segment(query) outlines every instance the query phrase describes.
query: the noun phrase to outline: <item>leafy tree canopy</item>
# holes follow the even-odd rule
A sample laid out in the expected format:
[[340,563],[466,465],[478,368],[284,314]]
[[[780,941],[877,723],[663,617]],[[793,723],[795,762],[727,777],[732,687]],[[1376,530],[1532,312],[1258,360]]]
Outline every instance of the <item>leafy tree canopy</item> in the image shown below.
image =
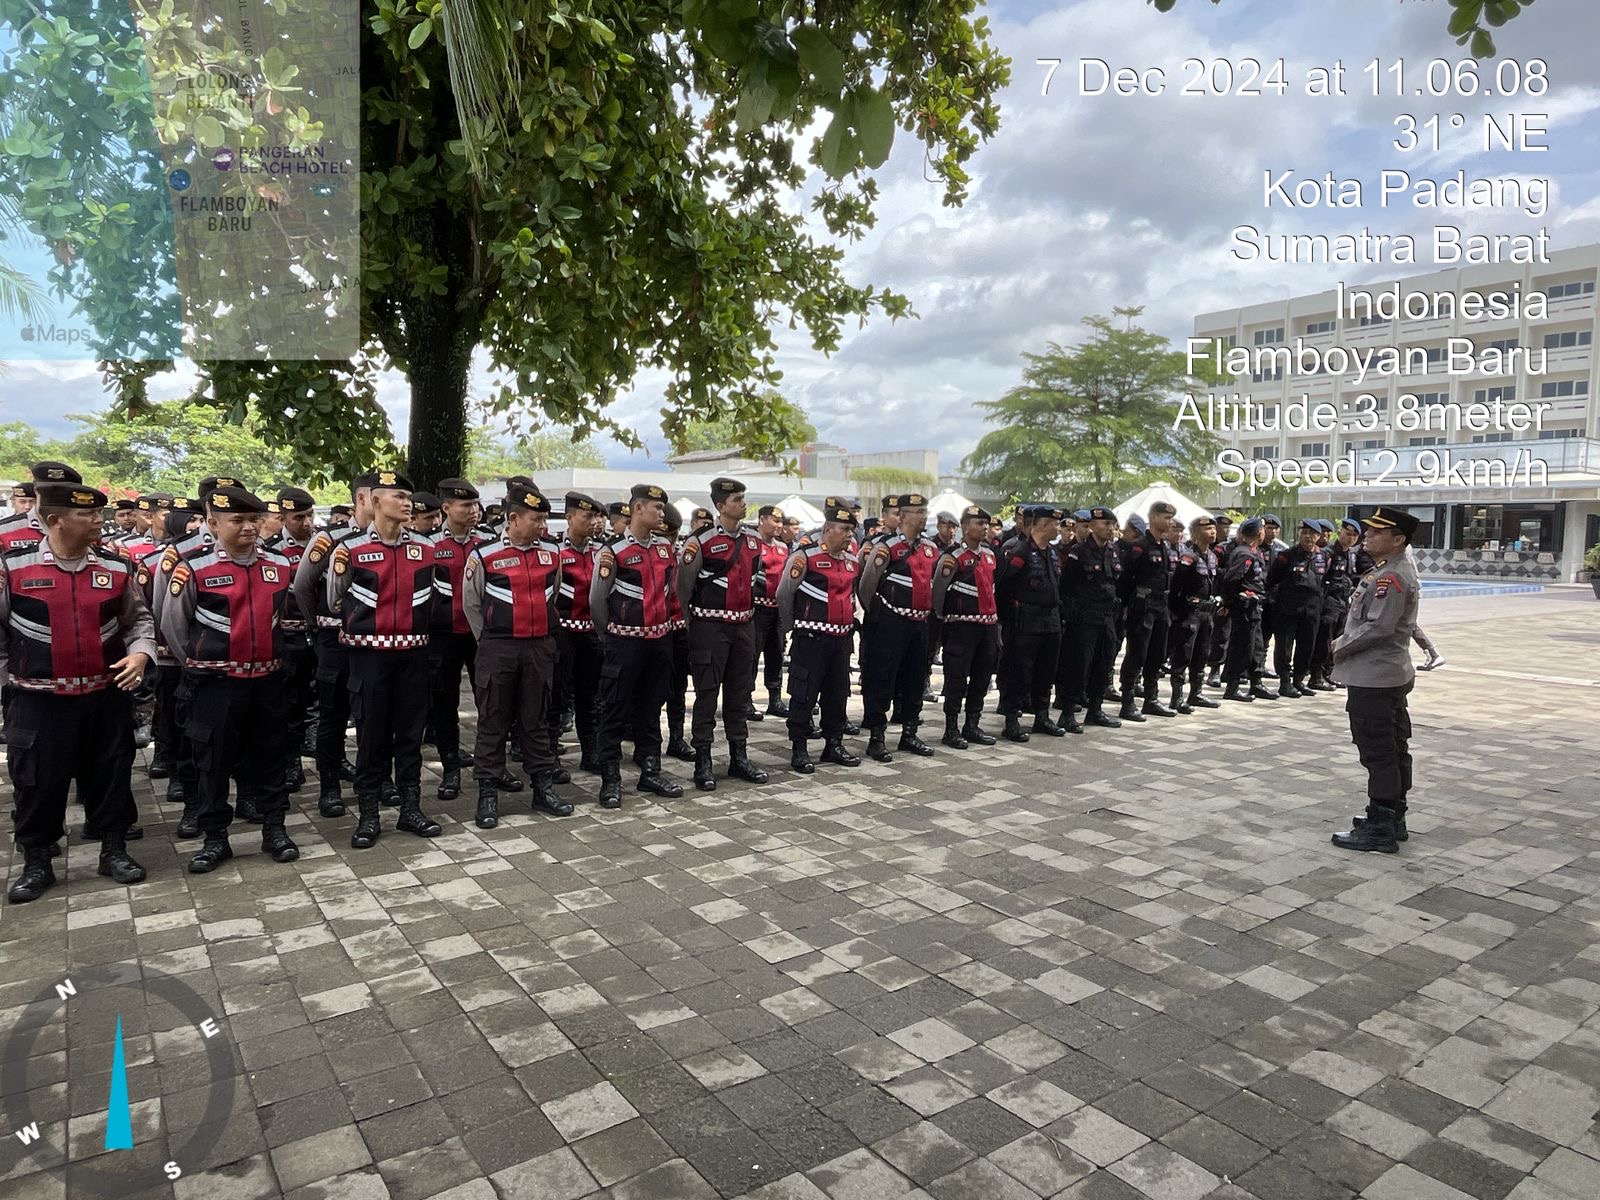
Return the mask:
[[817,432],[804,410],[786,400],[775,390],[763,395],[765,412],[753,421],[731,412],[725,412],[710,418],[698,418],[685,423],[672,444],[674,454],[734,448],[756,459],[770,458],[816,439]]
[[[1497,52],[1492,30],[1503,26],[1532,6],[1535,0],[1449,0],[1450,15],[1447,22],[1448,33],[1461,45],[1469,47],[1472,55],[1477,58],[1493,58]],[[1177,0],[1146,0],[1162,12],[1171,12],[1176,6]],[[1219,4],[1222,0],[1212,0],[1212,4]]]

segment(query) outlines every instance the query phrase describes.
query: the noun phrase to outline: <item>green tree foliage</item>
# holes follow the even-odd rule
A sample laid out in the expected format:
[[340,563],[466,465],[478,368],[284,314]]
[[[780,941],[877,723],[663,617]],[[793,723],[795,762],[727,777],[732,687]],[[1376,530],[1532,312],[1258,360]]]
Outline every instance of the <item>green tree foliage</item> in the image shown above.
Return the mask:
[[593,442],[586,439],[575,441],[559,431],[540,431],[523,435],[513,440],[495,436],[480,426],[469,430],[468,446],[467,477],[476,483],[502,479],[515,474],[529,474],[537,481],[541,472],[565,468],[601,468],[605,465],[603,456]]
[[1210,387],[1217,379],[1189,376],[1185,353],[1172,349],[1168,340],[1133,324],[1142,308],[1116,308],[1115,313],[1127,322],[1119,329],[1104,315],[1085,318],[1089,338],[1069,349],[1052,342],[1045,354],[1025,354],[1023,381],[999,399],[979,402],[987,421],[1000,427],[986,434],[963,463],[963,470],[979,483],[1013,500],[1074,499],[1089,503],[1113,503],[1118,494],[1138,490],[1156,478],[1169,480],[1180,488],[1197,488],[1209,478],[1219,445],[1214,437],[1187,424],[1175,430],[1176,399],[1197,385]]
[[[1460,46],[1468,46],[1474,58],[1493,58],[1497,52],[1492,29],[1501,27],[1531,7],[1535,0],[1449,0],[1450,14],[1447,25],[1448,32]],[[1146,0],[1162,12],[1171,12],[1176,6],[1177,0]],[[1213,5],[1222,0],[1212,0]]]
[[729,411],[710,418],[695,419],[684,423],[672,444],[674,454],[735,448],[757,459],[774,457],[773,446],[779,452],[790,450],[816,439],[817,432],[804,410],[786,400],[775,390],[762,396],[766,410],[753,422]]
[[853,482],[866,484],[876,490],[876,494],[881,495],[896,489],[931,489],[937,481],[932,475],[894,466],[869,466],[849,469],[848,476]]
[[[607,407],[644,366],[666,375],[663,432],[676,444],[687,421],[730,416],[748,435],[744,449],[765,456],[788,448],[765,396],[778,381],[772,324],[804,325],[815,349],[835,350],[844,320],[911,315],[907,297],[844,278],[840,240],[862,237],[879,194],[871,173],[885,162],[897,131],[916,139],[946,204],[959,205],[968,194],[967,160],[998,128],[996,97],[1010,73],[973,1],[840,0],[809,10],[765,0],[550,0],[535,13],[513,0],[364,0],[361,8],[362,202],[361,357],[354,363],[203,363],[196,397],[238,417],[251,406],[300,460],[341,474],[385,447],[370,385],[372,364],[387,363],[406,373],[412,391],[407,448],[412,473],[425,480],[458,473],[466,458],[467,371],[476,353],[507,382],[490,400],[499,412],[531,412],[582,437],[604,429],[628,446],[641,444],[640,432],[607,416]],[[107,103],[102,75],[141,60],[145,49],[132,31],[68,22],[87,41],[45,51],[32,45],[11,64],[19,98],[58,77],[83,86],[49,102],[75,122],[93,113],[123,129],[143,114]],[[85,260],[101,225],[126,248],[142,241],[144,214],[106,210],[95,227],[74,211],[76,254]],[[807,180],[811,166],[827,177],[812,203],[829,236],[812,236],[789,197]],[[65,169],[46,138],[2,148],[27,160],[14,170]],[[86,316],[99,329],[139,306],[99,291]],[[160,136],[209,138],[196,114],[165,112]],[[96,0],[38,0],[61,12],[89,10]],[[18,26],[32,19],[22,0],[0,0]],[[160,37],[170,4],[140,14]]]

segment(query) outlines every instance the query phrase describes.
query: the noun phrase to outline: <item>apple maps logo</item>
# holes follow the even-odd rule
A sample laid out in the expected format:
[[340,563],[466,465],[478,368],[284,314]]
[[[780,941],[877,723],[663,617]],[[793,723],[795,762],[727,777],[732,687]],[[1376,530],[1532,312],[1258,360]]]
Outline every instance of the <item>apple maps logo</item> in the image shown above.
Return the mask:
[[92,341],[92,334],[88,329],[63,327],[52,322],[47,324],[43,323],[24,324],[19,330],[21,341],[70,346]]

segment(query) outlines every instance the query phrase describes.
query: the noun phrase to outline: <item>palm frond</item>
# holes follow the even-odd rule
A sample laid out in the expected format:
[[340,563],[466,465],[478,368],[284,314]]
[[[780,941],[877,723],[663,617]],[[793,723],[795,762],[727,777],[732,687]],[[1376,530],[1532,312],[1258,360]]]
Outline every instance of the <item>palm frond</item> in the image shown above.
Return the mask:
[[486,168],[480,128],[491,135],[504,136],[513,118],[520,118],[519,99],[521,92],[522,69],[515,42],[523,20],[513,13],[511,0],[444,0],[442,27],[448,70],[469,165],[475,174],[482,175]]
[[45,294],[43,288],[36,282],[4,260],[0,260],[0,312],[29,321],[41,319],[45,314]]

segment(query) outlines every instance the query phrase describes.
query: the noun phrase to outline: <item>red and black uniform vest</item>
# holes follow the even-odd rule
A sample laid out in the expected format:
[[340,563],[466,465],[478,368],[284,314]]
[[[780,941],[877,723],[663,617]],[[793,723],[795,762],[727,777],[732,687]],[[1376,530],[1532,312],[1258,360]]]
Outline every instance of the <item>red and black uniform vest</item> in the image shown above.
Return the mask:
[[902,617],[920,621],[928,618],[932,605],[932,578],[940,553],[932,539],[922,535],[914,542],[898,533],[878,544],[890,555],[880,580],[877,598],[888,610]]
[[[296,541],[285,532],[281,532],[266,541],[263,548],[287,560],[289,564],[291,588],[294,576],[310,543],[303,545]],[[284,608],[280,620],[281,628],[287,633],[298,633],[306,631],[307,626],[298,606],[294,601],[292,595]]]
[[558,619],[555,602],[560,585],[562,569],[560,552],[544,542],[536,542],[526,548],[519,548],[508,541],[496,540],[479,546],[472,552],[483,575],[482,638],[538,638],[554,635]]
[[[331,556],[339,544],[361,535],[365,531],[352,529],[348,530],[324,531],[315,534],[305,553],[314,561],[318,563]],[[329,605],[325,579],[320,579],[315,591],[315,623],[318,628],[340,628],[342,624],[340,617]]]
[[44,539],[44,532],[34,521],[30,513],[21,515],[11,520],[0,523],[0,554],[9,554],[15,552],[36,549]]
[[120,553],[136,562],[145,560],[158,545],[148,532],[142,533],[132,533],[114,540],[113,544]]
[[560,550],[562,580],[558,590],[557,605],[560,627],[574,632],[589,633],[595,631],[589,605],[589,597],[596,562],[600,548],[599,543],[591,538],[581,549],[569,541],[563,541]]
[[852,633],[854,618],[854,589],[859,573],[858,563],[848,551],[839,555],[830,554],[822,545],[812,545],[800,551],[803,572],[793,599],[793,629],[835,636],[846,636]]
[[191,573],[197,598],[184,651],[186,669],[226,675],[232,678],[260,678],[274,673],[282,667],[283,645],[282,617],[292,604],[290,593],[294,570],[287,559],[270,551],[259,551],[252,563],[242,564],[215,548],[174,571],[173,586],[178,586],[185,573]]
[[5,553],[4,560],[10,615],[6,631],[12,687],[67,696],[85,695],[105,690],[114,682],[109,666],[127,654],[120,617],[129,591],[137,587],[133,567],[127,560],[90,551],[82,568],[74,573],[58,566],[48,545],[37,545]]
[[391,545],[380,540],[370,528],[340,542],[334,549],[332,568],[335,572],[350,572],[350,585],[343,595],[339,615],[341,644],[388,651],[426,647],[435,591],[433,548],[428,540],[403,529],[398,543]]
[[448,529],[442,529],[431,537],[436,565],[436,590],[430,628],[433,633],[471,634],[466,620],[460,588],[467,560],[476,549],[497,540],[474,530],[469,533],[465,541],[458,540]]
[[994,625],[999,623],[995,592],[996,556],[986,544],[974,550],[963,544],[950,553],[958,568],[946,587],[944,617],[946,621]]
[[783,572],[793,548],[777,538],[772,543],[760,542],[761,565],[753,598],[754,606],[776,608],[777,596]]
[[675,628],[674,622],[680,620],[674,589],[676,562],[671,541],[655,537],[646,545],[626,536],[611,548],[615,559],[613,584],[607,604],[608,633],[652,639],[665,636]]
[[761,549],[759,537],[745,532],[730,533],[718,525],[688,539],[684,552],[687,559],[679,569],[697,571],[690,595],[690,609],[694,617],[731,623],[746,623],[753,618],[754,581],[761,569]]

